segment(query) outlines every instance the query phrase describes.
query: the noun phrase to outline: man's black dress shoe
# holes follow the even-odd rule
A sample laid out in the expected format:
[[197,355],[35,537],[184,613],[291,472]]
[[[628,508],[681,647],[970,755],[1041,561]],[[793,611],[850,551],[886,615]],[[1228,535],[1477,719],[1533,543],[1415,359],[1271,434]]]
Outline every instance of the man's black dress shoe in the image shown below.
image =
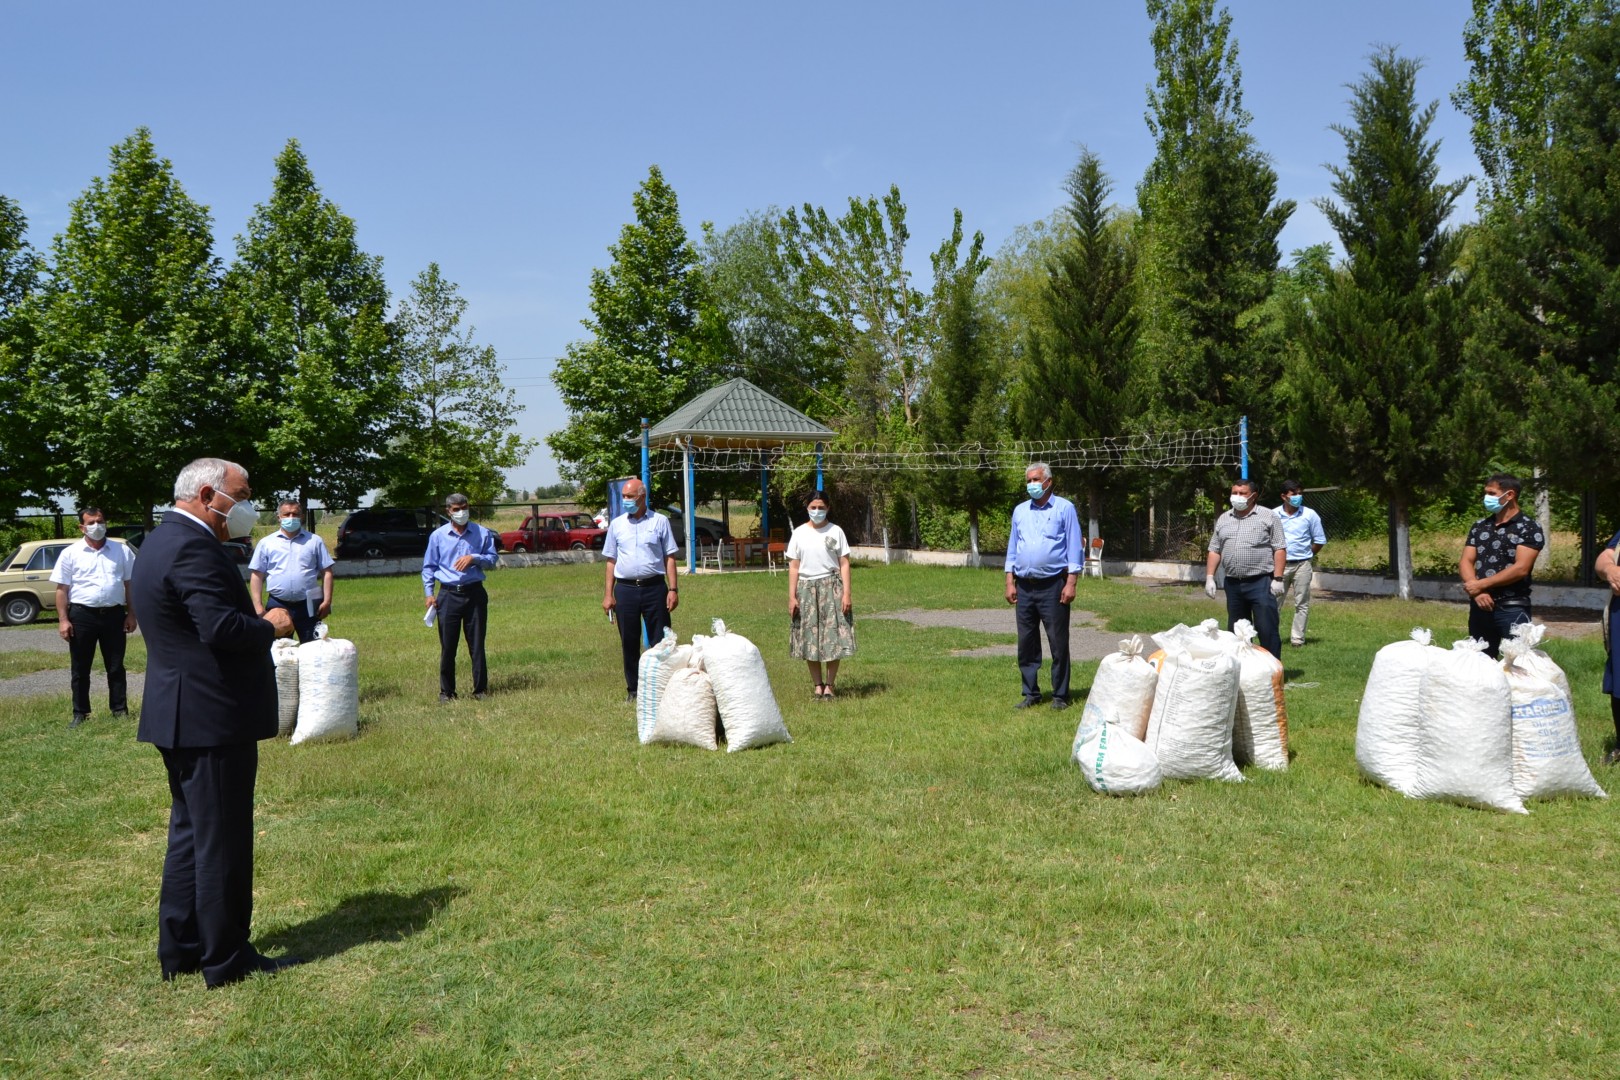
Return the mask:
[[1034,698],[1025,698],[1013,707],[1016,709],[1025,709],[1038,706],[1042,700],[1038,697]]
[[71,721],[68,726],[70,729],[80,727],[88,718],[88,713],[79,713],[75,712]]

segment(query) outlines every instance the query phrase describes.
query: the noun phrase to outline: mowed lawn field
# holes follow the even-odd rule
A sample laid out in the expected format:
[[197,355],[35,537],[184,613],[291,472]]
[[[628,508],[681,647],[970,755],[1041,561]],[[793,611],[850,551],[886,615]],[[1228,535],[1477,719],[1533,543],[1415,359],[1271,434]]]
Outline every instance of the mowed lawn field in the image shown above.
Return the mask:
[[[1123,801],[1093,794],[1067,755],[1081,711],[1019,710],[1015,660],[952,656],[1006,637],[861,617],[880,610],[1001,606],[999,571],[859,566],[854,575],[859,655],[846,663],[836,704],[814,703],[802,664],[786,658],[786,575],[741,574],[685,581],[675,624],[683,639],[719,616],[762,647],[794,743],[738,754],[639,745],[620,677],[616,635],[600,612],[600,565],[501,571],[491,577],[490,699],[437,704],[435,635],[423,627],[417,579],[340,580],[333,629],[360,648],[363,730],[357,741],[313,747],[263,744],[258,791],[255,939],[267,952],[305,955],[311,964],[212,993],[195,977],[161,983],[153,945],[168,799],[158,754],[105,714],[98,666],[96,719],[70,732],[67,695],[0,700],[0,1076],[581,1077],[1609,1077],[1620,1075],[1620,840],[1614,801],[1533,802],[1528,818],[1408,800],[1359,780],[1352,756],[1358,703],[1374,651],[1425,624],[1443,646],[1462,634],[1466,613],[1455,604],[1319,601],[1309,647],[1284,653],[1290,680],[1292,768],[1237,784],[1170,782],[1154,795]],[[1083,580],[1078,603],[1124,635],[1225,613],[1192,588]],[[1588,761],[1600,758],[1611,733],[1594,636],[1546,645],[1572,678]],[[1095,662],[1076,665],[1076,692],[1090,684]]]

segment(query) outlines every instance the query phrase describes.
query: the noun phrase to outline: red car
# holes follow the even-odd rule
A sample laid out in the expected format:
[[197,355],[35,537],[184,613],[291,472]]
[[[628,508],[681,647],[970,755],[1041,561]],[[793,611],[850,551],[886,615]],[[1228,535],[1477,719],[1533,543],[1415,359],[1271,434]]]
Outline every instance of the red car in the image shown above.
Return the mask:
[[501,533],[500,542],[504,550],[516,553],[555,550],[602,550],[606,533],[604,529],[596,527],[590,516],[584,513],[543,513],[537,516],[526,517],[518,529]]

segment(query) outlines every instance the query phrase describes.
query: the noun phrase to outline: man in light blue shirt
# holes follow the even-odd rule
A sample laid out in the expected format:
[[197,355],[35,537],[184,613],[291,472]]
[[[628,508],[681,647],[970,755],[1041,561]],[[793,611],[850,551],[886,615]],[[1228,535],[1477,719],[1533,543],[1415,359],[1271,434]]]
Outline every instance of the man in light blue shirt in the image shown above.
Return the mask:
[[474,700],[482,700],[488,692],[485,646],[488,598],[483,582],[486,570],[496,567],[498,557],[494,532],[471,521],[468,496],[452,492],[444,503],[451,522],[436,529],[430,536],[423,561],[422,576],[428,609],[436,609],[436,622],[440,639],[440,702],[456,700],[456,658],[459,638],[465,636],[472,667]]
[[330,614],[333,593],[334,561],[322,539],[304,529],[297,500],[283,500],[278,507],[278,528],[275,533],[260,540],[250,561],[249,591],[256,612],[262,616],[266,609],[280,607],[289,611],[300,643],[314,640],[316,623]]
[[1086,553],[1076,510],[1069,501],[1052,494],[1053,478],[1049,464],[1036,461],[1026,471],[1026,490],[1031,498],[1014,508],[1005,564],[1007,602],[1016,606],[1017,654],[1024,695],[1015,708],[1027,708],[1041,703],[1038,679],[1042,657],[1039,631],[1044,627],[1051,656],[1052,708],[1068,708],[1070,665],[1069,637],[1070,609]]
[[1306,644],[1306,632],[1314,571],[1314,557],[1326,543],[1325,532],[1319,514],[1303,503],[1303,488],[1298,480],[1288,479],[1283,482],[1281,490],[1282,501],[1276,512],[1281,522],[1286,543],[1286,561],[1284,575],[1284,593],[1292,593],[1295,609],[1291,627],[1290,644],[1297,647]]
[[628,510],[609,523],[602,552],[607,562],[603,608],[610,618],[617,618],[627,690],[626,702],[636,700],[642,626],[646,627],[646,641],[655,644],[660,641],[679,602],[675,558],[677,547],[668,518],[649,509],[645,487],[639,479],[626,480],[621,493]]

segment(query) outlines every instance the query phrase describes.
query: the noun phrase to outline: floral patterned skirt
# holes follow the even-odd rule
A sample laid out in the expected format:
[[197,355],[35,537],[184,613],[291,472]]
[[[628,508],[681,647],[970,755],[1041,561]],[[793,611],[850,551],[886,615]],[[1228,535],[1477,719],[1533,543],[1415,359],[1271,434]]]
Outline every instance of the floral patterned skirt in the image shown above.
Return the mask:
[[791,622],[789,649],[791,657],[811,661],[839,660],[854,655],[856,648],[852,618],[846,618],[842,611],[843,586],[838,573],[814,579],[798,578],[796,592],[801,614]]

